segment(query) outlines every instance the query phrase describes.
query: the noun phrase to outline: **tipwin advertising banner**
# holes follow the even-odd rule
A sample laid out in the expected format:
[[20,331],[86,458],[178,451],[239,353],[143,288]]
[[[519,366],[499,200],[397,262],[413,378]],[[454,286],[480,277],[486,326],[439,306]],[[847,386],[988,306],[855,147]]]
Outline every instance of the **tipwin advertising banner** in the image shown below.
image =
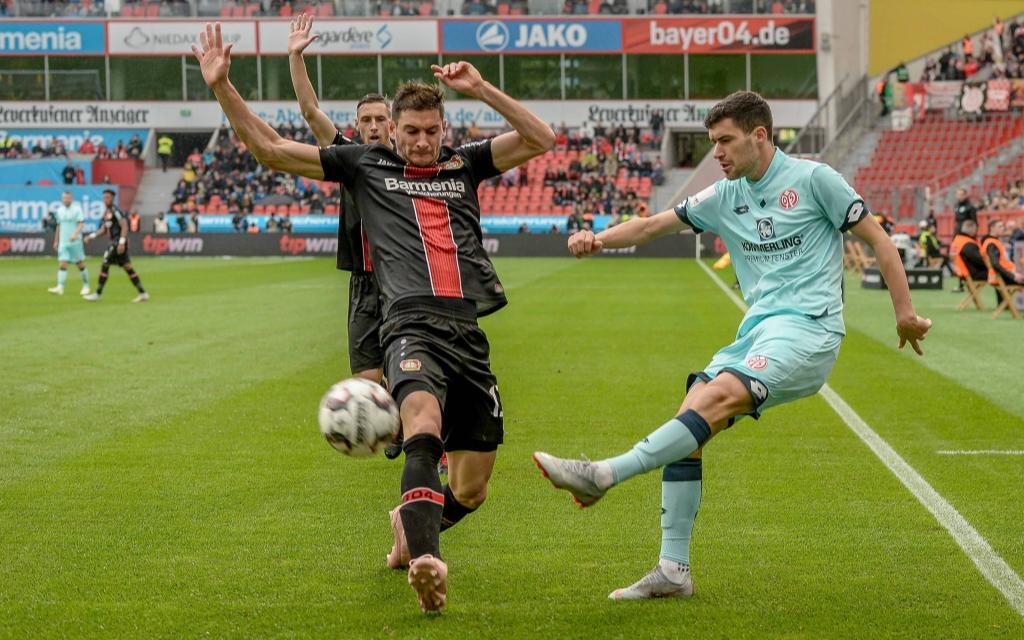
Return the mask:
[[[317,20],[312,31],[320,36],[306,51],[306,55],[418,53],[436,54],[439,49],[438,34],[438,21],[432,20],[385,21]],[[264,54],[288,54],[289,22],[268,20],[259,22],[260,51]]]
[[100,21],[94,22],[72,22],[12,21],[6,19],[0,22],[0,55],[34,55],[45,54],[56,55],[103,54],[105,50],[104,23]]
[[448,53],[499,53],[620,52],[622,47],[622,29],[620,20],[454,20],[444,21],[442,27],[443,50]]
[[[192,55],[191,44],[200,45],[199,36],[206,23],[202,21],[174,21],[154,20],[148,22],[114,21],[108,22],[108,52],[113,55]],[[224,44],[233,43],[232,54],[239,55],[252,55],[257,53],[256,23],[249,21],[221,21]]]
[[[132,256],[192,256],[333,257],[337,251],[337,235],[313,234],[157,234],[130,234],[129,249]],[[483,235],[482,245],[490,255],[533,257],[560,257],[568,259],[565,235],[560,233],[532,233],[504,235]],[[660,238],[644,245],[603,251],[599,258],[610,259],[626,257],[693,257],[697,238],[691,232]],[[52,245],[53,234],[34,233],[11,236],[0,232],[0,258],[55,255]],[[98,257],[106,248],[108,243],[96,241],[85,246],[87,256]],[[712,234],[704,233],[701,237],[707,253]]]
[[655,18],[623,21],[623,50],[627,53],[646,53],[657,54],[680,53],[814,53],[814,18],[790,18],[777,16],[769,18],[732,16],[728,17],[689,18]]
[[3,187],[3,197],[0,201],[0,232],[13,233],[28,233],[41,231],[43,220],[47,213],[55,211],[60,204],[61,194],[66,190],[71,191],[73,200],[81,206],[85,215],[85,230],[95,230],[105,210],[102,200],[102,190],[107,189],[118,190],[117,186],[109,185],[81,186],[60,186]]

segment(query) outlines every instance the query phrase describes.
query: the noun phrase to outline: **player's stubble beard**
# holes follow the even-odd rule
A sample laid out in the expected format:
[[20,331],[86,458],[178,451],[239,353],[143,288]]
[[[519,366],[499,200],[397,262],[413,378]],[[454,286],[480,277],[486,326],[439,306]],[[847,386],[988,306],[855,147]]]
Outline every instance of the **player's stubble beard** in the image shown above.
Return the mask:
[[409,164],[415,166],[428,167],[437,164],[440,155],[441,145],[439,144],[434,147],[429,161],[421,163],[414,161],[411,154],[406,154],[400,145],[397,146],[398,153],[402,158],[405,161]]

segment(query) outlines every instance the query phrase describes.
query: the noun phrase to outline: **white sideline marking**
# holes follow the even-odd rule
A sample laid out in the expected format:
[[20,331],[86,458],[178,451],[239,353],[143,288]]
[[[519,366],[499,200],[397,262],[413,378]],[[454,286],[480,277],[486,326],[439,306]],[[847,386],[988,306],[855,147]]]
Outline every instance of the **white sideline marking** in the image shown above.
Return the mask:
[[1024,456],[1024,450],[940,450],[936,452],[939,455],[999,455]]
[[[1024,616],[1024,581],[996,552],[974,527],[854,411],[827,383],[819,392],[828,404],[847,425],[936,519],[950,534],[988,581],[997,588],[1019,615]],[[746,304],[699,258],[697,263],[733,301],[741,310],[746,311]]]

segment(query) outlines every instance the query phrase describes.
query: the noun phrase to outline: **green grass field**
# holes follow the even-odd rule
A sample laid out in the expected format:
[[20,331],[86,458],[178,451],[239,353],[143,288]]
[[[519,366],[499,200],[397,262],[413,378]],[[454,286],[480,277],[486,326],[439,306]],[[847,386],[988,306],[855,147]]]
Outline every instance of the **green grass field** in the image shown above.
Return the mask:
[[[607,592],[636,580],[654,564],[659,546],[660,475],[653,473],[616,488],[596,507],[581,512],[535,470],[532,450],[595,458],[617,453],[672,415],[681,400],[685,378],[732,338],[741,313],[693,260],[580,260],[498,259],[512,304],[484,322],[505,406],[507,444],[501,448],[487,505],[441,538],[451,573],[446,614],[423,617],[403,574],[386,570],[383,560],[391,543],[386,514],[398,498],[400,464],[380,458],[356,461],[337,454],[319,437],[314,414],[321,392],[345,374],[345,279],[328,260],[138,259],[136,266],[153,300],[136,306],[128,279],[115,269],[101,304],[81,302],[73,269],[63,298],[46,294],[56,275],[53,260],[0,260],[0,637],[478,638],[1023,638],[1023,617],[983,576],[949,535],[818,396],[773,411],[757,422],[746,420],[713,442],[705,452],[703,501],[692,554],[698,594],[690,601],[609,602]],[[977,529],[1018,575],[1024,573],[1024,456],[940,456],[938,450],[1024,449],[1021,343],[1024,323],[953,310],[957,298],[947,292],[917,292],[917,308],[936,322],[922,358],[897,350],[887,293],[861,290],[852,277],[847,283],[849,333],[830,385]]]

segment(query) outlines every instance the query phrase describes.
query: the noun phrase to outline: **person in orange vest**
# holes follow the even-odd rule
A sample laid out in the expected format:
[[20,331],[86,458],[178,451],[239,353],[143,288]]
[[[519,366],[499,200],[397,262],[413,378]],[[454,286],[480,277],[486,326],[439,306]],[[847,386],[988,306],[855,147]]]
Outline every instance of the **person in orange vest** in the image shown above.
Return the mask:
[[[988,283],[994,286],[999,284],[999,279],[1006,284],[1015,285],[1024,284],[1024,275],[1014,273],[1015,265],[1008,257],[1005,247],[1000,238],[1005,234],[1006,228],[1004,222],[999,219],[994,219],[989,222],[989,234],[984,236],[981,243],[982,250],[989,260],[991,267],[988,271]],[[997,287],[996,292],[997,305],[1002,302],[1002,295]]]
[[969,34],[965,34],[962,41],[962,48],[965,58],[969,58],[973,56],[973,40]]
[[134,233],[139,232],[141,224],[141,217],[137,209],[132,209],[132,210],[128,217],[129,228],[129,232]]
[[977,223],[973,220],[968,219],[963,222],[960,229],[956,234],[950,244],[949,254],[953,267],[954,275],[960,278],[960,286],[953,292],[963,292],[963,286],[964,278],[969,274],[972,280],[982,281],[988,278],[988,271],[981,254],[981,246],[975,238]]

